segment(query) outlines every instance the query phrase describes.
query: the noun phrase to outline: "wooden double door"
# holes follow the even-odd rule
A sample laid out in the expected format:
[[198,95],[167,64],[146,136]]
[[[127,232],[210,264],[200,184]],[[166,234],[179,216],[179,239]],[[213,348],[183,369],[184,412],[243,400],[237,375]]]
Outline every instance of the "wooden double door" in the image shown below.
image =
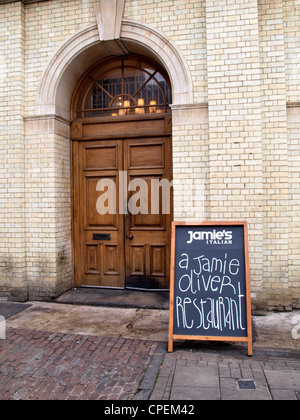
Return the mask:
[[149,137],[101,140],[72,141],[73,173],[73,232],[74,282],[76,287],[86,286],[120,288],[155,289],[169,289],[170,244],[172,213],[172,190],[170,183],[172,179],[172,156],[170,136]]

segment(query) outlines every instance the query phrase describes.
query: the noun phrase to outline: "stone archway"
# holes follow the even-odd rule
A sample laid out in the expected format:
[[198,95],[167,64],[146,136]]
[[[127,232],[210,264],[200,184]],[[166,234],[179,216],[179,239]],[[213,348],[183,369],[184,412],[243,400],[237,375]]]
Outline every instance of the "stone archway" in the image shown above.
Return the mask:
[[[86,73],[75,90],[72,106],[71,142],[72,146],[72,168],[74,280],[74,287],[100,287],[157,290],[169,289],[170,279],[170,258],[171,224],[173,216],[172,183],[172,125],[170,104],[172,100],[172,94],[166,72],[157,63],[136,55],[128,55],[121,57],[112,57],[100,62]],[[108,186],[108,190],[103,194],[102,186]],[[160,185],[157,190],[154,184]],[[139,192],[135,191],[137,185]]]
[[[119,56],[131,53],[142,55],[155,61],[167,71],[171,84],[173,96],[173,115],[188,124],[186,115],[195,115],[195,106],[193,102],[193,86],[191,74],[183,56],[177,47],[161,33],[149,25],[123,19],[120,28],[120,33],[116,32],[113,39],[103,37],[99,30],[101,15],[97,14],[98,25],[92,25],[80,31],[71,37],[58,49],[49,62],[42,76],[38,90],[35,115],[25,118],[25,130],[28,144],[34,147],[37,136],[41,145],[41,150],[50,148],[50,153],[47,158],[47,168],[43,169],[45,173],[45,193],[44,202],[50,203],[47,215],[41,215],[41,223],[50,220],[46,241],[49,245],[35,254],[39,276],[34,272],[28,276],[28,284],[29,296],[56,296],[72,287],[74,277],[72,260],[71,215],[70,139],[71,108],[72,96],[79,81],[88,69],[101,60],[111,56]],[[27,204],[29,221],[34,219],[35,209],[39,204],[39,198],[34,199],[29,196]],[[28,170],[35,167],[37,159],[42,164],[42,151],[35,153],[33,161],[28,160]],[[35,252],[35,244],[28,242],[28,252]],[[120,13],[116,18],[120,19]],[[47,256],[47,264],[44,263]]]
[[36,115],[58,115],[69,120],[71,98],[77,82],[85,71],[98,61],[111,55],[123,55],[127,52],[137,53],[155,60],[165,68],[169,75],[172,87],[174,105],[184,105],[193,103],[193,87],[192,78],[186,62],[179,49],[160,32],[148,25],[128,20],[123,20],[119,39],[110,41],[100,41],[98,28],[95,24],[79,32],[66,41],[55,54],[49,63],[42,77],[37,96]]

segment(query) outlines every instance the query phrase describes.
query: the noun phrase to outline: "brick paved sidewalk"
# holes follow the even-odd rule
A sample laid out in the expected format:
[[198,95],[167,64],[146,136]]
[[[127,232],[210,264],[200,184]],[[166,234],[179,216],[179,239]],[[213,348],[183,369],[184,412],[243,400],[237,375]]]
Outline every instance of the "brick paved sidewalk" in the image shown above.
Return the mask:
[[77,335],[39,331],[34,331],[15,329],[7,329],[6,334],[6,340],[0,340],[0,400],[56,400],[80,399],[85,400],[124,400],[131,399],[137,391],[140,382],[158,344],[151,341],[132,339]]

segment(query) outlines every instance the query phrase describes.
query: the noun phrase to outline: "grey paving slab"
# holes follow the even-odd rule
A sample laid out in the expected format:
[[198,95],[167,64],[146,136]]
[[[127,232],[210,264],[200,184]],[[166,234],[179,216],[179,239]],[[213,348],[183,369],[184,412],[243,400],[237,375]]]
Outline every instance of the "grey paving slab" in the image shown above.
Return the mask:
[[259,385],[255,381],[255,390],[245,389],[240,389],[237,378],[220,378],[221,400],[272,400],[272,397],[270,393],[266,382],[264,386],[263,385]]
[[196,387],[182,386],[173,386],[170,395],[170,400],[192,400],[196,401],[207,400],[220,400],[220,392],[219,387],[215,388]]
[[265,370],[265,374],[270,388],[272,390],[290,390],[294,392],[300,391],[300,371],[290,371],[292,370],[287,371],[269,370]]
[[276,389],[272,390],[272,396],[274,400],[281,401],[294,400],[298,400],[297,395],[298,394],[293,391],[289,390],[285,390],[279,389],[281,390]]
[[218,367],[193,367],[177,365],[175,371],[174,379],[173,383],[173,387],[182,387],[186,386],[188,387],[211,388],[215,388],[215,389],[219,387]]

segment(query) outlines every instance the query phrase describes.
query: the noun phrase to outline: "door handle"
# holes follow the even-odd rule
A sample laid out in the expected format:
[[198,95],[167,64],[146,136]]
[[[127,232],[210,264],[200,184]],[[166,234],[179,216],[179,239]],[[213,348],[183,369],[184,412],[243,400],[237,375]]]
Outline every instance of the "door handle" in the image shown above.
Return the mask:
[[132,240],[134,239],[134,236],[132,235],[130,235],[126,237],[127,239]]

